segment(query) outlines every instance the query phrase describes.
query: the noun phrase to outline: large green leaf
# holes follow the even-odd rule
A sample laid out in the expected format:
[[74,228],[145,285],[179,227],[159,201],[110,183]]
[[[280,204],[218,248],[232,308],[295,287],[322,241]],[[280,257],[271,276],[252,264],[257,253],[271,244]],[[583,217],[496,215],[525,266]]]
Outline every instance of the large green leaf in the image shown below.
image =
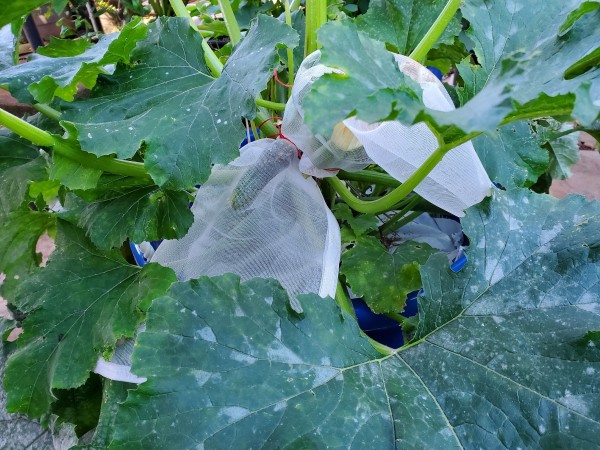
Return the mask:
[[88,236],[97,247],[104,249],[120,246],[127,237],[134,242],[164,239],[175,239],[183,237],[193,222],[193,215],[189,208],[189,197],[186,192],[164,191],[142,180],[118,176],[103,176],[96,188],[67,195],[66,205],[68,220],[73,221],[86,231]]
[[[26,449],[47,449],[53,447],[52,438],[52,434],[46,430],[36,421],[31,420],[25,416],[18,414],[11,414],[6,411],[6,395],[0,384],[0,448],[9,450]],[[0,338],[0,382],[3,378],[4,372],[8,351],[5,347],[5,343]],[[4,330],[4,326],[7,322],[0,316],[0,335]]]
[[[13,96],[25,103],[30,103],[34,100],[41,103],[48,103],[56,96],[68,101],[72,101],[80,83],[89,89],[93,87],[99,74],[112,72],[114,65],[120,62],[129,62],[130,53],[139,41],[146,36],[147,26],[139,20],[134,20],[123,27],[122,32],[101,36],[97,44],[80,54],[74,56],[58,58],[34,55],[29,62],[5,70],[0,73],[0,85],[7,87]],[[75,52],[81,48],[77,42],[71,45]]]
[[127,264],[118,250],[102,254],[86,239],[82,231],[60,220],[56,241],[57,249],[51,256],[46,267],[31,275],[19,286],[13,304],[28,314],[23,323],[24,332],[18,340],[18,349],[10,356],[6,370],[4,384],[8,396],[7,409],[12,412],[24,412],[35,418],[45,413],[53,400],[52,390],[78,387],[85,382],[103,351],[109,351],[120,337],[132,337],[152,299],[163,294],[176,277],[171,270],[151,263],[141,268]]
[[135,64],[132,68],[122,67],[98,86],[93,98],[68,105],[63,118],[73,123],[79,132],[78,138],[83,149],[100,156],[115,153],[121,158],[131,158],[145,141],[145,166],[158,185],[176,189],[190,187],[207,179],[213,163],[227,163],[238,155],[239,144],[244,134],[241,117],[254,117],[256,109],[254,102],[272,74],[277,52],[276,46],[281,43],[293,47],[297,44],[297,33],[283,23],[271,17],[259,16],[246,36],[229,59],[220,77],[214,80],[205,63],[199,34],[191,29],[187,21],[179,18],[161,18],[150,26],[148,38],[140,44],[131,57]]
[[286,448],[506,448],[600,448],[600,405],[597,388],[600,352],[590,331],[600,328],[600,206],[577,196],[559,200],[525,191],[497,192],[494,199],[468,211],[463,223],[472,243],[466,268],[453,274],[443,253],[431,257],[422,270],[426,298],[420,300],[418,340],[396,352],[379,356],[360,335],[355,321],[341,313],[332,300],[309,296],[300,297],[305,315],[301,319],[289,309],[287,295],[272,281],[253,280],[242,284],[232,275],[194,280],[173,285],[167,296],[155,301],[149,311],[147,332],[141,334],[134,356],[134,373],[148,377],[118,410],[112,447],[129,449],[221,447]]
[[376,238],[368,236],[360,236],[356,241],[354,247],[343,253],[341,271],[345,276],[354,294],[359,297],[363,297],[365,301],[374,312],[381,313],[401,313],[405,305],[406,296],[411,292],[421,287],[420,265],[425,264],[429,256],[436,251],[426,244],[407,242],[398,245],[391,254]]
[[112,440],[112,435],[114,431],[114,423],[118,405],[126,400],[129,389],[134,389],[137,385],[105,379],[104,383],[102,403],[103,407],[98,422],[91,440],[74,448],[77,448],[94,450],[107,448]]
[[547,150],[541,147],[527,122],[517,122],[500,128],[494,133],[484,134],[475,138],[472,142],[475,149],[491,180],[499,183],[506,188],[528,187],[534,184],[540,176],[548,169],[550,162]]
[[0,192],[0,217],[4,216],[22,204],[27,198],[28,189],[31,182],[44,180],[48,178],[46,157],[41,156],[38,148],[5,129],[0,129]]
[[[387,51],[384,43],[370,38],[367,34],[359,30],[353,22],[347,20],[342,22],[330,22],[319,28],[318,39],[323,47],[321,51],[321,63],[342,70],[345,76],[337,74],[324,75],[315,82],[303,100],[303,106],[307,125],[315,132],[326,136],[330,135],[334,125],[355,112],[362,118],[370,122],[400,114],[402,120],[412,122],[423,106],[416,92],[420,92],[418,85],[402,75],[391,53]],[[336,108],[331,109],[332,101]],[[398,108],[394,113],[393,108]]]
[[[447,0],[374,0],[369,3],[368,13],[357,17],[356,22],[360,30],[365,32],[375,39],[385,42],[391,45],[394,51],[407,56],[414,49],[424,36],[438,16],[446,4]],[[459,17],[454,17],[441,37],[437,44],[453,44],[454,37],[461,31]]]

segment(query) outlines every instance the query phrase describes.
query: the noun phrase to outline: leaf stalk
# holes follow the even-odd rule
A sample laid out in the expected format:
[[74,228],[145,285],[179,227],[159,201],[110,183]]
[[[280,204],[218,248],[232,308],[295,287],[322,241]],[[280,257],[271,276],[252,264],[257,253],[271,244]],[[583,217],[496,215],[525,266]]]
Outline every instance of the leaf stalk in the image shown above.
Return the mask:
[[223,65],[217,56],[208,44],[206,40],[194,22],[188,10],[181,0],[169,0],[174,12],[177,17],[188,18],[191,27],[200,34],[202,41],[201,45],[204,53],[205,60],[214,77],[218,77],[222,73]]
[[360,200],[352,194],[341,180],[336,177],[326,178],[327,181],[347,204],[351,208],[358,212],[372,214],[379,214],[390,210],[412,192],[417,185],[429,174],[442,159],[448,151],[460,144],[451,147],[444,145],[437,148],[426,160],[405,182],[388,194],[379,199],[371,201]]
[[421,63],[424,62],[427,54],[440,37],[459,8],[462,0],[449,0],[448,2],[438,17],[418,44],[416,48],[410,53],[409,57],[416,61]]
[[240,29],[234,14],[229,0],[218,0],[219,6],[220,6],[231,43],[234,46],[240,41],[242,37]]
[[79,163],[89,168],[97,169],[114,174],[134,177],[151,179],[147,173],[143,164],[138,162],[121,160],[109,157],[97,157],[94,155],[83,151],[72,144],[37,127],[9,113],[4,110],[0,109],[0,125],[4,126],[23,138],[28,140],[34,144],[45,147],[52,147],[54,152]]

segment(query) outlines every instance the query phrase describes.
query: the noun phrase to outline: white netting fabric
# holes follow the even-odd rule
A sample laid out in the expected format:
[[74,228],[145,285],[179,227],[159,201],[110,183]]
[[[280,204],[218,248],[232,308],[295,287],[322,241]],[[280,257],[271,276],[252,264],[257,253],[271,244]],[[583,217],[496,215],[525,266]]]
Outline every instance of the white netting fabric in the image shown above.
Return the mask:
[[285,139],[262,139],[243,147],[241,156],[228,165],[215,167],[208,181],[199,190],[192,209],[195,219],[187,235],[180,240],[164,241],[155,252],[152,261],[173,268],[181,281],[203,275],[214,276],[229,272],[239,274],[243,281],[254,277],[276,278],[291,295],[313,292],[323,296],[335,296],[340,250],[339,226],[328,208],[316,183],[312,178],[305,178],[299,170],[295,147]]
[[[238,274],[243,281],[256,277],[277,279],[292,296],[302,293],[316,293],[322,296],[335,296],[341,248],[340,231],[336,220],[326,204],[314,179],[303,176],[298,167],[297,149],[288,140],[260,139],[242,148],[240,157],[226,166],[215,166],[208,180],[199,190],[192,208],[194,223],[183,239],[163,241],[150,260],[173,269],[181,281],[205,275],[214,276],[230,273]],[[138,383],[145,381],[130,372],[133,340],[128,340],[118,345],[111,362],[100,358],[94,371],[110,379]]]

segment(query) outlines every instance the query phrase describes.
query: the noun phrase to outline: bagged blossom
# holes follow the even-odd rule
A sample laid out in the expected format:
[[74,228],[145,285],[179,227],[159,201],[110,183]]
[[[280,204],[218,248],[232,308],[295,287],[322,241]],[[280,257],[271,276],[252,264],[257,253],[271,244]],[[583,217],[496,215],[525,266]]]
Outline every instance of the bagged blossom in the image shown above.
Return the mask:
[[[406,126],[398,121],[387,121],[371,124],[352,117],[345,120],[334,129],[331,136],[312,135],[308,127],[304,124],[302,102],[311,85],[321,76],[328,73],[341,72],[319,63],[321,55],[318,50],[305,59],[298,71],[291,98],[287,103],[282,128],[283,134],[292,140],[305,153],[299,166],[305,173],[322,177],[334,176],[336,171],[323,169],[339,168],[350,172],[362,169],[368,165],[375,163],[400,182],[406,181],[438,147],[438,140],[424,122]],[[465,209],[479,202],[489,194],[492,184],[471,143],[467,142],[450,151],[425,179],[414,189],[418,194],[430,202],[458,217],[463,217]],[[455,107],[443,85],[426,67],[403,55],[394,54],[400,70],[419,84],[423,92],[423,102],[427,108],[440,111],[453,111]]]

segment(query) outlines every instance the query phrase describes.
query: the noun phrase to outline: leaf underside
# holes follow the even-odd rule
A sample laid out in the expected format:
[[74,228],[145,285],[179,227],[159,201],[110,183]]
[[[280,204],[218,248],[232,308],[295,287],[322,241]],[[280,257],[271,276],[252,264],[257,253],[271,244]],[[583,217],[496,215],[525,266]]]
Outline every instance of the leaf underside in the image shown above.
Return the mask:
[[67,195],[65,206],[68,211],[64,217],[85,230],[92,241],[98,248],[107,249],[118,247],[128,238],[133,242],[138,242],[165,239],[175,239],[183,237],[193,222],[193,215],[190,210],[188,193],[181,191],[163,191],[153,185],[149,185],[144,181],[125,177],[105,175],[94,189]]

